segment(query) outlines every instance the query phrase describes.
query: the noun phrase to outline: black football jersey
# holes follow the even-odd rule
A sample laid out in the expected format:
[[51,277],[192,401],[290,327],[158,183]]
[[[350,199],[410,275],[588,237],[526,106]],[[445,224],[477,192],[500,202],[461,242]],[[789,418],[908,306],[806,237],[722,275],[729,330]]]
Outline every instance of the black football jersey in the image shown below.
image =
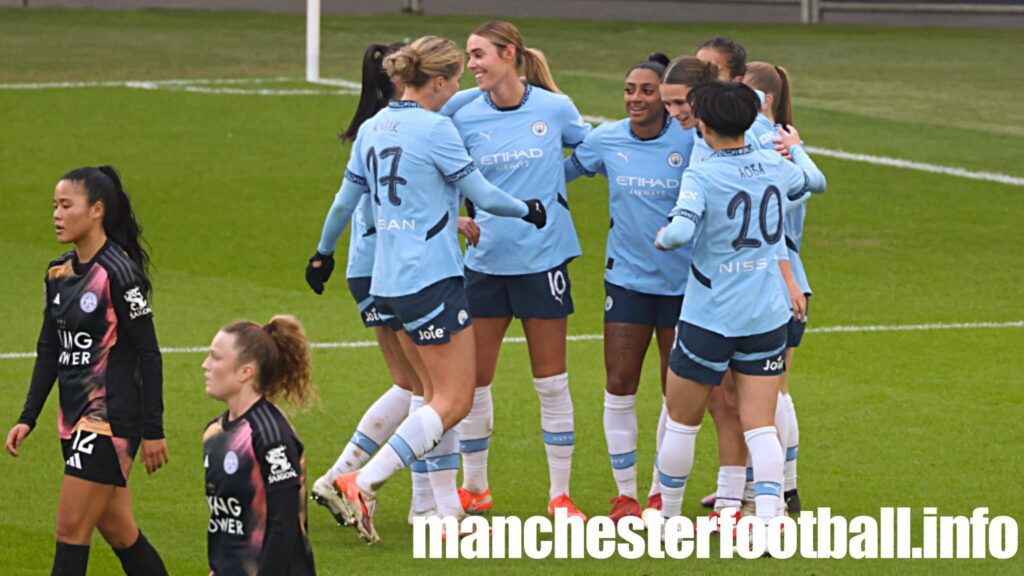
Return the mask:
[[119,437],[162,438],[162,361],[153,326],[145,278],[137,266],[118,245],[109,240],[88,263],[80,263],[74,250],[51,262],[46,276],[44,322],[37,347],[37,361],[28,400],[20,421],[33,425],[55,378],[59,381],[59,406],[58,429],[60,438],[69,440],[74,427],[84,420],[91,430]]
[[263,397],[243,415],[230,422],[227,411],[210,422],[204,434],[204,461],[207,497],[210,514],[208,529],[208,558],[212,576],[254,576],[259,572],[268,524],[268,494],[278,490],[292,489],[299,500],[297,517],[284,519],[287,529],[297,531],[300,535],[292,549],[284,552],[289,555],[287,570],[280,576],[303,576],[316,574],[307,532],[304,448],[289,420],[270,402]]

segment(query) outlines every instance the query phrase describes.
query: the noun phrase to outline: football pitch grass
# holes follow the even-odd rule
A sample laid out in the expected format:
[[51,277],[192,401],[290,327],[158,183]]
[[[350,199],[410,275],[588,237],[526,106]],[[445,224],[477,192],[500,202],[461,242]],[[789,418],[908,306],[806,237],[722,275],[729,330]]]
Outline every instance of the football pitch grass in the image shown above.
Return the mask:
[[[50,213],[52,189],[59,176],[75,166],[111,163],[121,170],[157,264],[153,303],[159,339],[164,347],[205,346],[220,325],[241,317],[264,321],[276,313],[292,313],[305,323],[311,341],[368,341],[345,285],[341,263],[322,297],[308,290],[302,274],[348,157],[334,136],[349,119],[357,99],[332,87],[311,87],[324,94],[275,97],[272,90],[303,89],[303,19],[299,16],[240,13],[116,12],[0,9],[0,84],[198,79],[293,79],[273,83],[228,85],[245,93],[196,93],[172,86],[0,89],[0,251],[5,269],[0,279],[6,328],[0,335],[0,354],[32,351],[40,325],[41,283],[47,261],[66,250],[54,241]],[[785,65],[793,75],[795,121],[808,145],[1024,177],[1024,81],[1016,58],[1023,45],[1016,31],[516,20],[529,44],[545,51],[560,86],[585,114],[621,118],[621,81],[627,69],[652,51],[687,54],[706,36],[725,35],[743,41],[752,59]],[[915,508],[915,545],[920,545],[920,508],[937,505],[940,514],[969,514],[977,506],[1022,520],[1024,332],[1018,327],[811,333],[798,352],[791,380],[801,428],[800,491],[805,507],[830,506],[834,514],[876,516],[883,505]],[[1024,188],[818,156],[830,190],[811,201],[803,253],[812,285],[811,327],[1020,322],[1024,317],[1021,300]],[[1012,560],[764,561],[752,566],[741,560],[561,560],[431,561],[412,560],[408,476],[400,473],[381,492],[377,525],[383,542],[370,548],[311,503],[310,539],[320,574],[445,570],[454,573],[674,573],[685,569],[773,573],[1022,573],[1020,556]],[[205,423],[224,408],[203,395],[202,352],[165,354],[165,426],[172,462],[152,477],[136,464],[131,483],[138,522],[175,574],[205,574],[207,507],[204,497],[201,434]],[[63,463],[55,437],[56,389],[18,459],[0,459],[0,575],[45,574],[52,558],[54,516]],[[494,387],[495,426],[490,463],[496,514],[530,516],[546,510],[547,471],[525,344],[504,346]],[[376,348],[317,349],[313,364],[323,402],[291,417],[306,446],[308,485],[333,462],[365,408],[391,383]],[[601,340],[570,342],[567,355],[577,421],[572,496],[587,514],[607,514],[614,491],[602,428],[604,372]],[[323,75],[358,80],[361,52],[370,41],[388,43],[433,32],[461,43],[482,18],[326,16],[323,22]],[[576,313],[570,318],[570,334],[600,334],[602,326],[604,241],[608,222],[606,183],[599,178],[571,183],[568,194],[584,254],[571,265]],[[640,490],[649,486],[659,395],[656,356],[649,355],[638,398]],[[705,513],[697,501],[713,488],[717,466],[713,426],[706,422],[683,509],[690,518]],[[4,433],[20,411],[33,365],[30,358],[2,358],[0,412]],[[116,558],[97,534],[89,574],[120,574]]]

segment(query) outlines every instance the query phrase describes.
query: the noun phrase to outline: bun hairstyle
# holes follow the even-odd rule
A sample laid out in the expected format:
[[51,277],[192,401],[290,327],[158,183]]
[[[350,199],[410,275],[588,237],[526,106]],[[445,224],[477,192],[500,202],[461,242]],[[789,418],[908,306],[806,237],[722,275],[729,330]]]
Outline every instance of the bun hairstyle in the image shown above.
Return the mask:
[[545,56],[541,51],[526,47],[521,34],[514,24],[503,21],[492,21],[477,27],[471,34],[487,39],[501,52],[509,46],[515,46],[515,67],[525,76],[527,83],[557,94],[563,94],[558,88],[552,76]]
[[662,77],[662,82],[666,84],[680,84],[694,88],[715,80],[718,75],[718,67],[713,63],[701,60],[693,56],[680,56],[669,63]]
[[264,326],[250,321],[239,321],[222,328],[222,332],[234,335],[239,364],[253,362],[257,369],[257,391],[272,401],[281,396],[290,404],[307,407],[317,399],[317,393],[312,378],[310,347],[302,325],[291,315],[276,315]]
[[107,237],[123,249],[130,259],[137,265],[143,276],[144,288],[147,293],[151,291],[151,284],[149,276],[150,262],[149,254],[143,246],[142,228],[136,219],[130,200],[123,187],[119,174],[115,168],[108,165],[96,167],[84,167],[73,170],[63,176],[62,180],[77,182],[83,186],[90,206],[102,200],[104,207],[104,215],[102,224]]
[[716,81],[692,89],[688,96],[694,116],[703,122],[717,134],[728,137],[736,137],[742,135],[754,123],[760,107],[760,100],[752,88],[741,83]]
[[670,59],[665,54],[658,52],[654,52],[649,56],[647,60],[641,62],[635,65],[627,72],[627,76],[634,70],[641,69],[653,71],[660,79],[665,72],[667,67],[670,63]]
[[389,45],[371,44],[364,53],[362,73],[362,83],[360,97],[355,113],[349,125],[338,137],[343,141],[353,140],[356,136],[361,125],[380,110],[387,105],[388,100],[393,99],[395,87],[384,68],[383,63],[384,57],[403,47],[403,42]]
[[785,126],[793,124],[791,101],[791,91],[787,72],[785,68],[777,66],[764,62],[752,62],[748,65],[744,79],[744,83],[763,92],[772,96],[772,114],[776,123]]
[[714,37],[703,42],[697,49],[708,48],[714,49],[727,56],[727,64],[731,78],[742,77],[745,73],[747,68],[746,63],[747,54],[743,46],[733,40],[722,37]]
[[463,68],[464,61],[461,50],[450,40],[435,36],[424,36],[384,57],[383,65],[390,78],[400,80],[408,86],[421,88],[434,78],[439,77],[449,79],[458,75]]

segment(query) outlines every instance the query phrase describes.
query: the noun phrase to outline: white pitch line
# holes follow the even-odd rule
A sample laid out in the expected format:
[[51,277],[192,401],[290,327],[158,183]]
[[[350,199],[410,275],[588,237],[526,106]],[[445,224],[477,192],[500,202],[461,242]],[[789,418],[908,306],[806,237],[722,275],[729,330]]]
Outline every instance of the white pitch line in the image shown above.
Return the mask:
[[[221,89],[204,87],[208,85],[237,84],[254,84],[278,82],[300,82],[297,78],[276,77],[272,78],[194,79],[178,79],[147,81],[81,82],[25,83],[0,84],[0,90],[27,90],[102,87],[124,87],[149,90],[164,89],[173,89],[196,93],[267,96],[291,96],[352,94],[346,91],[333,92],[297,89]],[[1000,173],[968,170],[963,168],[946,166],[889,157],[864,154],[807,146],[808,152],[824,156],[876,165],[892,167],[1016,186],[1024,186],[1024,178]],[[353,91],[361,90],[361,84],[345,79],[322,78],[312,83],[321,85],[338,87]],[[608,117],[584,115],[583,120],[595,123],[606,123],[614,120]]]
[[907,169],[984,181],[988,181],[1010,185],[1024,186],[1024,178],[999,173],[987,172],[979,172],[958,168],[887,157],[847,152],[840,150],[833,150],[815,147],[807,145],[806,150],[811,153],[835,158],[891,167]]
[[[981,329],[1024,328],[1024,321],[1006,322],[948,323],[913,324],[909,325],[845,325],[807,328],[807,333],[821,333],[826,334],[841,333],[894,332]],[[377,341],[341,341],[339,342],[319,342],[310,344],[313,349],[352,349],[376,347]],[[193,346],[191,347],[170,347],[161,349],[162,354],[205,353],[209,348],[204,346]],[[23,359],[33,358],[37,355],[33,352],[14,352],[12,353],[0,353],[0,360]],[[572,342],[601,340],[604,336],[600,334],[568,335],[567,340]],[[504,343],[525,343],[525,337],[505,337]]]
[[[806,149],[809,153],[846,160],[861,162],[876,165],[907,169],[925,172],[1018,186],[1024,186],[1024,178],[1012,176],[1000,173],[971,171],[963,168],[945,166],[888,157],[846,152],[846,151],[807,146]],[[583,115],[583,120],[594,123],[605,123],[613,120],[605,117]]]

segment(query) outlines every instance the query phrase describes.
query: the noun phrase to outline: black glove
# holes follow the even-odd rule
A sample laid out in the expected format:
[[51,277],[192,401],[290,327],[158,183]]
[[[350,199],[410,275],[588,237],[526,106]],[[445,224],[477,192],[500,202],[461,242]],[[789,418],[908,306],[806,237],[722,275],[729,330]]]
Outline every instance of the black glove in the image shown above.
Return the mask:
[[542,229],[546,224],[546,211],[542,202],[538,199],[531,199],[525,201],[529,211],[527,215],[521,218],[525,221],[535,225],[537,229]]
[[[335,263],[333,255],[326,255],[317,251],[315,255],[309,259],[309,263],[306,269],[306,280],[311,289],[318,295],[323,293],[324,289],[324,285],[329,279],[333,271]],[[322,264],[318,267],[313,267],[314,261],[318,261]]]

